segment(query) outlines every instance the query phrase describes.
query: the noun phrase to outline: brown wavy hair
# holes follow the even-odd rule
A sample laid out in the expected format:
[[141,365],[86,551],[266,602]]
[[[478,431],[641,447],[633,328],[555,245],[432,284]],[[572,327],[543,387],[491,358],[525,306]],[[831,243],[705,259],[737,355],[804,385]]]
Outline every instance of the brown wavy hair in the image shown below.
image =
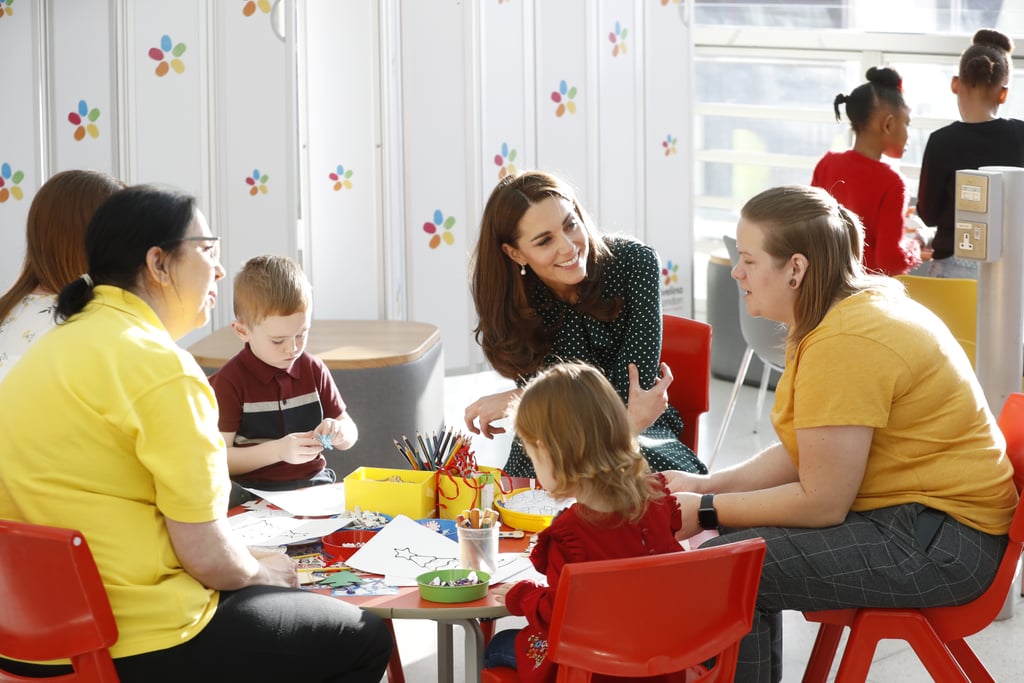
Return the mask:
[[555,497],[575,497],[602,501],[614,512],[633,522],[644,514],[648,502],[664,495],[656,481],[649,476],[649,466],[639,449],[625,406],[604,374],[595,367],[579,362],[564,362],[544,370],[528,383],[512,410],[516,434],[527,444],[542,443],[550,454],[555,485],[549,492]]
[[899,291],[903,286],[895,279],[867,274],[862,264],[863,227],[858,217],[840,204],[826,191],[815,187],[794,185],[776,187],[764,191],[749,200],[741,210],[742,217],[758,226],[763,234],[763,250],[773,258],[775,267],[780,269],[794,254],[802,254],[808,261],[806,273],[797,292],[794,307],[794,324],[790,329],[789,343],[795,345],[816,327],[836,302],[861,291],[872,290]]
[[530,207],[550,197],[562,199],[570,203],[586,233],[589,246],[586,278],[576,286],[578,298],[577,309],[602,321],[615,320],[622,308],[622,299],[602,299],[602,270],[611,253],[605,242],[567,184],[556,176],[540,171],[528,171],[504,177],[493,190],[483,212],[479,237],[471,262],[471,291],[479,321],[474,335],[493,368],[501,375],[513,379],[534,374],[542,365],[556,330],[544,328],[540,313],[534,308],[535,294],[543,284],[532,270],[521,276],[520,269],[503,251],[502,245],[516,246],[520,236],[519,222]]
[[125,187],[124,183],[103,172],[89,170],[67,170],[55,174],[39,188],[29,208],[26,233],[26,252],[20,275],[11,287],[0,299],[0,320],[5,319],[18,302],[37,289],[56,294],[74,279],[87,272],[88,267],[85,246],[86,227],[98,207],[110,196]]

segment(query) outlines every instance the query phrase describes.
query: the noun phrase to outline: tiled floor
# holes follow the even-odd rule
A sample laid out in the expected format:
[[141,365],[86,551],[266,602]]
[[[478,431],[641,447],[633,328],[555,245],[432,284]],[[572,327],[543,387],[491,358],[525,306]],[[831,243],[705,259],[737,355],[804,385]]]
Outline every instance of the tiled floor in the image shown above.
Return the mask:
[[[1024,641],[1024,600],[1016,594],[1013,599],[1016,616],[995,623],[969,640],[981,660],[985,663],[995,680],[1003,682],[1024,681],[1024,660],[1017,649]],[[761,416],[759,430],[754,433],[756,389],[743,387],[728,435],[714,464],[715,470],[736,462],[775,441],[766,415]],[[436,626],[430,621],[396,621],[395,625],[407,681],[411,683],[429,683],[436,680]],[[908,647],[897,641],[883,641],[877,651],[868,680],[874,683],[924,683],[932,679]],[[447,424],[461,426],[464,407],[479,396],[509,388],[510,384],[490,373],[447,378],[445,386]],[[784,679],[786,683],[800,681],[816,632],[816,625],[805,622],[799,613],[787,612],[784,624]],[[699,455],[706,460],[714,443],[732,386],[731,381],[711,380],[711,411],[701,419]],[[500,466],[508,449],[507,436],[491,442],[479,438],[472,444],[481,464]],[[456,681],[464,680],[461,647],[456,647]],[[509,617],[498,621],[498,630],[522,623],[521,619]],[[457,627],[455,637],[457,644],[461,641],[461,633]]]

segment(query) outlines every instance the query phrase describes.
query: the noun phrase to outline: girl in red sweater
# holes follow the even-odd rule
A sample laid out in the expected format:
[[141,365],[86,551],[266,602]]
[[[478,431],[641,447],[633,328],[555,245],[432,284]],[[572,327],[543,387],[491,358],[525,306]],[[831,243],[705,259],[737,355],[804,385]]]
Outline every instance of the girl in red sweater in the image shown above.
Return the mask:
[[826,190],[844,206],[860,216],[864,229],[863,263],[868,270],[890,275],[906,273],[920,264],[920,244],[916,237],[903,231],[908,205],[905,179],[887,163],[881,160],[882,155],[897,159],[902,158],[907,141],[910,111],[903,98],[901,77],[894,69],[871,67],[866,74],[867,82],[854,89],[849,95],[839,94],[834,101],[835,120],[840,121],[839,106],[844,103],[855,139],[853,148],[844,152],[827,152],[815,168],[811,184]]
[[[514,426],[534,467],[538,481],[554,498],[576,498],[576,503],[558,515],[550,527],[540,533],[530,559],[537,570],[547,577],[547,587],[528,581],[498,585],[491,590],[499,601],[504,601],[511,614],[526,616],[529,625],[520,630],[505,630],[496,634],[487,648],[485,666],[517,667],[520,681],[527,683],[555,681],[555,667],[547,658],[547,636],[560,573],[565,563],[628,557],[682,551],[674,533],[682,527],[679,506],[666,487],[664,475],[650,473],[649,466],[639,450],[625,406],[603,373],[590,365],[569,362],[552,366],[529,382],[514,409]],[[626,582],[615,590],[629,590]]]

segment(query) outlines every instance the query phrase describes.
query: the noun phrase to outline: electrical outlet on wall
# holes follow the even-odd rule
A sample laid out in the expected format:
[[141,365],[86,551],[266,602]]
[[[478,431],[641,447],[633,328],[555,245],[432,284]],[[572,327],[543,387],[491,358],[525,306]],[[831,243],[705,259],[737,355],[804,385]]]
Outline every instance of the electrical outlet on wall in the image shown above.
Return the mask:
[[987,224],[978,222],[958,221],[955,226],[955,243],[954,252],[957,257],[979,260],[985,260],[987,256],[987,241],[988,228]]

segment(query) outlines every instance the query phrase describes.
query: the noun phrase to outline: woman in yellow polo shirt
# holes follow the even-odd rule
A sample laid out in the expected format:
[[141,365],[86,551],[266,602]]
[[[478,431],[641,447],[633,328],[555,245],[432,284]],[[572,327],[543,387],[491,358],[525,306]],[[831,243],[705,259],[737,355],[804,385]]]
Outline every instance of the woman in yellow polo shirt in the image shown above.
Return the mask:
[[[219,244],[191,196],[140,185],[113,194],[96,212],[85,234],[89,271],[61,290],[57,303],[59,324],[31,347],[0,386],[0,518],[80,529],[88,540],[108,594],[120,636],[111,650],[121,681],[356,681],[378,683],[389,659],[393,640],[380,619],[344,602],[298,589],[294,563],[283,553],[254,554],[231,536],[225,517],[230,483],[214,394],[197,362],[174,341],[207,323],[225,272],[219,261]],[[29,664],[0,659],[0,668],[32,676],[68,669],[56,663]]]
[[789,324],[786,369],[777,386],[772,421],[780,442],[737,465],[705,476],[673,472],[670,484],[681,504],[684,523],[680,538],[707,528],[721,529],[714,545],[756,536],[766,539],[767,551],[753,628],[742,644],[737,681],[781,681],[781,609],[814,610],[860,607],[912,608],[960,604],[978,597],[992,581],[1006,546],[1006,536],[1018,499],[1003,438],[965,353],[944,325],[931,312],[908,298],[897,280],[866,274],[861,264],[863,230],[858,218],[819,188],[793,186],[770,189],[750,199],[743,209],[736,233],[740,258],[733,270],[751,314]]

